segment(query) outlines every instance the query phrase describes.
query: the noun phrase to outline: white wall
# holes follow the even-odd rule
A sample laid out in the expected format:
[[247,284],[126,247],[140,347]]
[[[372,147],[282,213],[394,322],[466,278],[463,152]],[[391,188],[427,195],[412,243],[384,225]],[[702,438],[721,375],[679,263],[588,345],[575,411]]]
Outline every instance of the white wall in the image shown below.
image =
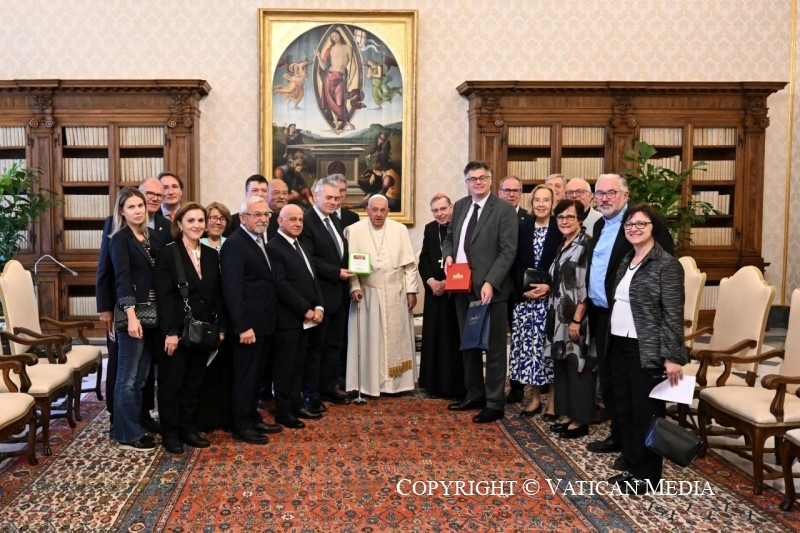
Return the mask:
[[[0,39],[0,79],[45,78],[99,79],[112,78],[201,78],[209,81],[213,91],[201,104],[201,201],[219,200],[231,206],[237,205],[245,177],[259,170],[258,61],[258,8],[388,9],[417,9],[419,13],[419,42],[416,177],[416,225],[411,234],[417,246],[421,243],[422,225],[431,220],[426,200],[439,189],[461,197],[460,171],[467,159],[466,102],[454,88],[464,80],[492,79],[551,80],[792,81],[793,0],[497,0],[367,0],[359,2],[336,0],[276,1],[108,0],[0,0],[3,28]],[[767,136],[763,253],[768,262],[767,279],[778,286],[776,303],[783,301],[783,292],[800,286],[800,246],[792,244],[784,251],[787,184],[800,191],[797,169],[788,150],[799,148],[795,137],[789,141],[790,93],[789,87],[769,100],[771,124]],[[799,240],[800,195],[791,194],[790,244]],[[781,282],[785,263],[788,267],[786,286]]]

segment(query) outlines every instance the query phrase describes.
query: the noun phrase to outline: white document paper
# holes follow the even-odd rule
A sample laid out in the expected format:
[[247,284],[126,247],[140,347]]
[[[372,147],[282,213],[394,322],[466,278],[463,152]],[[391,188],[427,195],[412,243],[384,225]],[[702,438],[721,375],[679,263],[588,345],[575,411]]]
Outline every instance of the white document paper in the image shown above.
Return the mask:
[[209,366],[217,355],[218,354],[218,350],[214,350],[214,351],[210,353],[208,358],[207,361],[207,367]]
[[654,387],[648,397],[665,401],[691,405],[694,397],[695,385],[696,380],[695,376],[687,376],[685,374],[676,387],[672,387],[668,378]]
[[318,324],[314,322],[311,320],[307,320],[303,322],[303,329],[309,329],[317,326]]

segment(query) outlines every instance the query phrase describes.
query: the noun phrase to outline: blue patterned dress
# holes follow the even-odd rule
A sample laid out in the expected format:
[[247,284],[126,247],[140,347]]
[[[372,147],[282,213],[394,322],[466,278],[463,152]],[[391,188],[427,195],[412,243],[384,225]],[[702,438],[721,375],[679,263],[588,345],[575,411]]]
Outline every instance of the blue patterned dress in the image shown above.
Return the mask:
[[[549,299],[542,300],[526,300],[515,305],[512,327],[512,332],[510,362],[510,379],[529,385],[543,385],[553,383],[554,375],[553,360],[544,356],[545,328]],[[548,230],[547,226],[535,226],[533,237],[533,247],[535,259],[535,266],[538,268]]]

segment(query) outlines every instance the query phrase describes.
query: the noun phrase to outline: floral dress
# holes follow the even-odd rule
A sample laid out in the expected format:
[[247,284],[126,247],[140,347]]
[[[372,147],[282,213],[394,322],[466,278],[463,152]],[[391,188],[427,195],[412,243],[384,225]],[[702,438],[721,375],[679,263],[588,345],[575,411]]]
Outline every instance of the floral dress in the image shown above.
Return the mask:
[[[553,383],[554,375],[553,360],[544,356],[545,330],[545,324],[548,308],[548,299],[541,300],[526,300],[515,305],[513,318],[510,363],[510,379],[529,385],[544,385]],[[533,247],[536,267],[538,268],[549,226],[535,226],[533,237]]]

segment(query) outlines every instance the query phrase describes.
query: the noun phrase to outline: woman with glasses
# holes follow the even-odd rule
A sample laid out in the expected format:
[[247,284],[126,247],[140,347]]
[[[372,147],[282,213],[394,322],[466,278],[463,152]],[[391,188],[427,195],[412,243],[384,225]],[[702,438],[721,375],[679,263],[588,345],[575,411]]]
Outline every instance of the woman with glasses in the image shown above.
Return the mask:
[[218,202],[212,202],[206,208],[208,215],[208,222],[206,232],[206,236],[200,239],[200,243],[215,249],[218,253],[225,240],[224,233],[231,220],[231,214],[229,209],[224,205]]
[[558,433],[561,438],[574,439],[588,435],[588,425],[594,420],[596,388],[595,373],[596,360],[589,357],[587,304],[588,290],[586,283],[588,262],[590,257],[589,239],[582,230],[581,221],[584,215],[584,206],[579,200],[567,199],[557,203],[554,213],[560,232],[563,236],[559,252],[550,268],[552,283],[550,289],[550,300],[545,331],[546,338],[544,352],[554,363],[553,397],[558,415],[562,417],[560,421],[550,426],[550,430]]
[[[547,311],[549,288],[546,284],[523,287],[525,269],[533,268],[547,272],[555,256],[561,236],[551,212],[554,197],[552,189],[540,184],[532,192],[532,216],[520,222],[516,262],[513,273],[515,289],[512,295],[516,302],[513,313],[511,351],[509,366],[509,378],[532,387],[531,400],[519,416],[529,418],[542,412],[541,387],[553,383],[553,367],[552,360],[543,356],[544,340],[544,328]],[[548,415],[553,415],[553,401],[548,405]]]
[[610,359],[613,395],[619,421],[622,451],[628,470],[611,478],[608,483],[617,484],[623,493],[646,493],[649,485],[656,488],[662,476],[662,458],[645,447],[645,437],[653,417],[666,415],[664,401],[649,398],[650,391],[666,377],[674,387],[682,378],[682,367],[686,362],[683,324],[684,278],[683,268],[675,257],[663,249],[653,237],[666,230],[662,217],[649,205],[641,204],[628,208],[623,219],[623,228],[627,241],[634,247],[623,259],[616,273],[610,319],[607,355]]

